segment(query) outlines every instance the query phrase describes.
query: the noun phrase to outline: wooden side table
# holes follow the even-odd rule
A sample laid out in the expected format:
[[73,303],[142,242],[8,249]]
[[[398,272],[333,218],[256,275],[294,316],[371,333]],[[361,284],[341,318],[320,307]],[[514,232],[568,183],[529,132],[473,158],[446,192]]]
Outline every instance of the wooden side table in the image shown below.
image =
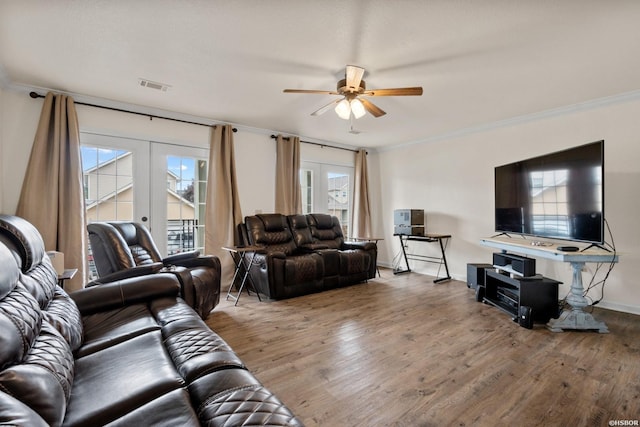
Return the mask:
[[[227,301],[230,297],[235,300],[234,306],[236,306],[238,302],[243,289],[247,280],[251,281],[251,286],[258,297],[259,301],[261,301],[260,295],[256,289],[249,274],[249,271],[254,262],[256,255],[265,248],[258,246],[232,246],[230,247],[222,247],[222,249],[229,252],[236,266],[235,271],[230,283],[226,298]],[[242,279],[236,295],[233,295],[233,286],[236,279],[242,273]],[[244,254],[250,252],[251,254],[250,258],[246,261]],[[250,295],[249,287],[247,287],[247,293]]]
[[57,275],[58,281],[58,285],[62,287],[64,290],[64,283],[66,280],[70,280],[74,277],[78,270],[77,268],[72,268],[74,269],[65,269],[62,274]]

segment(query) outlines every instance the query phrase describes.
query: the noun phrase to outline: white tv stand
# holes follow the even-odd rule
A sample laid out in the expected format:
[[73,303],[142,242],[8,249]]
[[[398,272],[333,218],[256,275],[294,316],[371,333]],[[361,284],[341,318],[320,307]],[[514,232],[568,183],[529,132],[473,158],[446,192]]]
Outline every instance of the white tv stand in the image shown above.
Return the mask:
[[561,332],[568,329],[579,330],[595,330],[600,333],[609,333],[608,329],[604,322],[596,320],[590,313],[586,313],[583,309],[590,304],[584,294],[584,289],[582,279],[582,270],[586,262],[609,263],[618,261],[618,256],[596,247],[591,248],[578,252],[563,252],[557,250],[558,245],[554,244],[550,246],[532,245],[530,240],[502,237],[480,239],[482,245],[500,249],[504,251],[511,251],[536,257],[571,263],[573,275],[570,293],[567,297],[567,302],[572,309],[563,311],[558,319],[551,319],[547,324],[547,328],[553,332]]

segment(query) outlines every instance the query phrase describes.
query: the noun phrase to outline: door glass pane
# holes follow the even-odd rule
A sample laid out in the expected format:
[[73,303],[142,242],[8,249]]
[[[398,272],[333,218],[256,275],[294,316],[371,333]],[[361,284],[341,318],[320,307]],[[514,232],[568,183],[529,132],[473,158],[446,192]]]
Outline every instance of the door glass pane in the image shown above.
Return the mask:
[[340,221],[343,231],[345,237],[349,236],[349,219],[350,181],[350,174],[342,173],[329,172],[327,175],[328,185],[328,197],[327,212],[331,215],[336,216]]
[[313,203],[313,171],[308,169],[300,169],[300,180],[302,200],[302,208],[303,214],[309,214],[314,212]]
[[[83,145],[81,148],[86,215],[87,223],[99,221],[133,221],[133,153],[126,150],[105,148]],[[89,256],[90,278],[97,277],[92,255],[90,250]]]
[[195,250],[204,251],[204,220],[206,185],[207,161],[189,157],[167,156],[166,186],[167,190],[166,198],[167,202],[167,221],[166,225],[167,251],[169,255],[186,251]]

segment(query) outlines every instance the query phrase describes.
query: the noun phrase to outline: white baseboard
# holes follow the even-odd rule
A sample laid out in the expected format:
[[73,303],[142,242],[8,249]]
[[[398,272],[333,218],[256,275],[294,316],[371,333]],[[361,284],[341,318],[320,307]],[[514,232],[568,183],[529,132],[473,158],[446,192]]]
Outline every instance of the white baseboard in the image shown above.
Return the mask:
[[[636,315],[640,315],[640,307],[627,305],[614,302],[609,302],[603,300],[595,307],[599,307],[605,309],[622,312]],[[464,277],[452,274],[452,279],[461,281],[466,283],[466,277]],[[380,262],[377,264],[382,267],[393,268],[393,265],[388,263]],[[418,274],[423,274],[419,272],[415,272]]]
[[621,304],[613,302],[602,301],[595,307],[598,307],[615,311],[623,312],[631,314],[640,315],[640,307]]

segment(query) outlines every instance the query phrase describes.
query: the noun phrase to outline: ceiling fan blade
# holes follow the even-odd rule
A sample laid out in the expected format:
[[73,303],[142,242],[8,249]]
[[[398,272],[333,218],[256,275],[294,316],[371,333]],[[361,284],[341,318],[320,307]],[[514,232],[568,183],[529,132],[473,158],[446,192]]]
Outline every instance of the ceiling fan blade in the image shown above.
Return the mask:
[[285,93],[295,93],[316,94],[324,94],[335,95],[339,95],[339,93],[334,91],[309,90],[299,89],[286,89],[282,91]]
[[405,88],[377,89],[364,91],[363,95],[368,96],[421,96],[423,93],[423,87],[407,87]]
[[369,101],[365,99],[359,98],[366,110],[376,118],[386,114],[387,113]]
[[339,98],[311,113],[312,116],[318,116],[323,114],[330,109],[336,104],[342,100],[342,98]]
[[359,67],[350,65],[346,65],[346,84],[347,88],[351,90],[356,92],[359,90],[361,81],[365,71],[364,68]]

